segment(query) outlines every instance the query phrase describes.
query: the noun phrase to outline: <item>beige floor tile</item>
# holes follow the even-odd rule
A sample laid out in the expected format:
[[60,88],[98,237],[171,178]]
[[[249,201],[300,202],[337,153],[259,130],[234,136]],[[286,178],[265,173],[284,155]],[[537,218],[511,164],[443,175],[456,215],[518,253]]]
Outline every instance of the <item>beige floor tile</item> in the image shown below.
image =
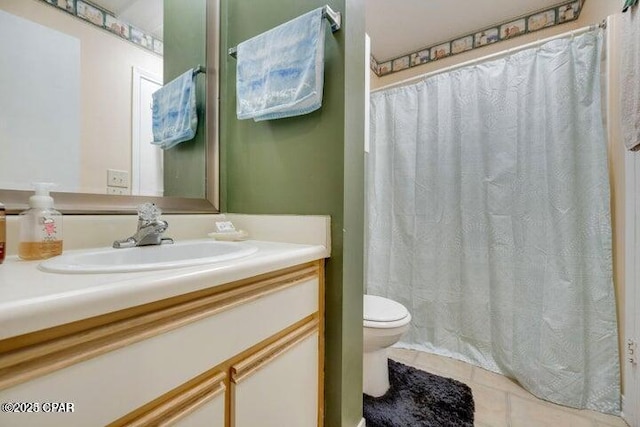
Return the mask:
[[389,357],[394,360],[401,363],[408,365],[412,365],[416,358],[418,352],[414,350],[399,348],[389,348]]
[[543,404],[511,394],[509,396],[510,415],[511,427],[592,427],[596,424],[593,421],[578,415],[550,405]]
[[424,352],[418,352],[417,356],[413,364],[417,367],[431,373],[442,376],[453,378],[465,382],[471,381],[472,366],[466,363],[450,358],[436,355]]
[[545,402],[546,405],[557,406],[561,407],[562,409],[585,418],[588,418],[609,427],[628,427],[627,423],[621,418],[616,416],[605,414],[598,412],[590,410],[581,410],[572,408],[568,408],[557,405],[547,402]]
[[[508,378],[484,370],[480,368],[474,367],[472,379],[477,381],[477,377],[481,377],[491,382],[491,386],[507,391],[512,394],[530,400],[535,403],[544,406],[554,409],[558,409],[583,418],[601,422],[612,427],[628,427],[625,421],[618,417],[590,410],[582,410],[556,404],[536,397],[524,389],[516,382]],[[486,373],[491,374],[491,376],[484,374],[477,375],[480,369]]]
[[615,421],[615,423],[609,423],[603,422],[596,420],[595,422],[595,426],[598,427],[629,427],[629,426],[623,419],[618,417],[619,421]]
[[536,398],[520,386],[516,381],[502,375],[474,366],[472,369],[472,374],[471,381],[490,387],[504,391],[526,398]]
[[475,412],[474,417],[475,421],[474,426],[508,427],[507,393],[472,382],[466,384],[472,389],[475,408]]
[[628,425],[621,417],[610,415],[605,414],[594,411],[588,410],[582,410],[578,411],[579,415],[595,420],[596,422],[606,426],[613,427],[628,427]]

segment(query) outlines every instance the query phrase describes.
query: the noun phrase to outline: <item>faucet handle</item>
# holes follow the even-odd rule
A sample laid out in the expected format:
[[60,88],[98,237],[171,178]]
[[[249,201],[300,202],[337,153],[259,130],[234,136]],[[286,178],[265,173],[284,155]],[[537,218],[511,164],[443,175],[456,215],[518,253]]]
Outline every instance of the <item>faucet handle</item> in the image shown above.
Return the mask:
[[139,218],[146,221],[152,221],[156,219],[161,215],[162,211],[153,203],[145,203],[138,206],[137,209]]

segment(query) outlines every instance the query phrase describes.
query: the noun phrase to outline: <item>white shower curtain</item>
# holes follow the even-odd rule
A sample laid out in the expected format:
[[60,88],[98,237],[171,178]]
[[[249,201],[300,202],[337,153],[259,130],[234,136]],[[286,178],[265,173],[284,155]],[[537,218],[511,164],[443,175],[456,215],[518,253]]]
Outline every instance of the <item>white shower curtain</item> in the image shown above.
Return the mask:
[[393,298],[408,307],[413,317],[411,328],[403,340],[405,346],[452,356],[510,376],[535,395],[559,404],[619,414],[619,370],[616,314],[613,284],[608,171],[599,79],[602,32],[591,31],[579,36],[563,38],[499,59],[440,74],[410,86],[378,92],[371,95],[371,150],[367,160],[367,212],[368,218],[367,293]]

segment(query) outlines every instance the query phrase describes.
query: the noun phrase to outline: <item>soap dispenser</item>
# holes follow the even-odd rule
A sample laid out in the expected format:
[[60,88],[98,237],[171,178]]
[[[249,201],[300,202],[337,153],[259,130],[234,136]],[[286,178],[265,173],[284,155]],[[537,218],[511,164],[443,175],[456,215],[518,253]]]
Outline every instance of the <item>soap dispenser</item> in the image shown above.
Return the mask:
[[29,198],[29,203],[30,209],[21,213],[19,217],[20,233],[18,256],[24,260],[37,260],[49,258],[58,255],[62,254],[63,242],[62,235],[63,231],[62,214],[53,208],[53,198],[49,195],[49,191],[53,184],[47,183],[34,183],[35,194]]

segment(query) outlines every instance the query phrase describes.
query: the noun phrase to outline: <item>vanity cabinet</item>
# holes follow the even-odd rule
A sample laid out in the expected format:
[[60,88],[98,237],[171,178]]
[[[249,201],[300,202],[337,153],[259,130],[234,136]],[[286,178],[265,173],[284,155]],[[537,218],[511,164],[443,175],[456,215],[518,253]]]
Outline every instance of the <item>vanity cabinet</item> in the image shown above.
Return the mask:
[[[31,409],[28,413],[0,412],[0,426],[67,426],[76,425],[143,426],[154,425],[244,427],[318,426],[322,424],[323,390],[323,316],[324,270],[323,261],[316,261],[170,298],[0,341],[0,402],[34,402],[40,407],[19,407],[19,411]],[[52,413],[48,403],[68,403],[73,411]]]

